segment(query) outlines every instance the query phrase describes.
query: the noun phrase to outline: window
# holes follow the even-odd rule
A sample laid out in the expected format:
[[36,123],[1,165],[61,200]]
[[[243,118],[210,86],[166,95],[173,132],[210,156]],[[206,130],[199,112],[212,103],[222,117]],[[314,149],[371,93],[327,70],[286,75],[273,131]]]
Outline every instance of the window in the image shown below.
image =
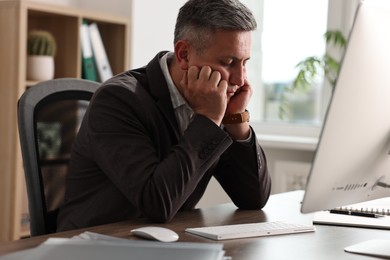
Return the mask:
[[323,35],[330,27],[339,29],[347,33],[352,22],[358,0],[341,1],[337,0],[319,0],[315,1],[309,0],[242,0],[253,12],[258,22],[258,30],[253,33],[252,46],[252,57],[247,66],[248,76],[254,90],[249,109],[251,113],[251,120],[258,133],[280,134],[284,135],[317,136],[320,130],[323,116],[328,102],[330,90],[325,88],[323,77],[318,78],[315,84],[304,93],[289,93],[285,91],[291,85],[298,72],[296,65],[307,57],[312,56],[320,57],[325,53],[326,47]]
[[326,30],[327,12],[327,0],[297,0],[293,1],[285,0],[264,0],[264,6],[262,38],[262,62],[263,66],[262,75],[262,79],[264,95],[264,105],[263,120],[268,122],[281,121],[281,120],[296,123],[311,123],[316,124],[319,120],[318,104],[320,99],[319,95],[322,83],[322,78],[313,86],[304,93],[294,93],[290,94],[285,91],[291,85],[297,73],[295,67],[300,61],[310,56],[315,56],[319,57],[323,55],[325,51],[325,43],[323,39],[323,35]]

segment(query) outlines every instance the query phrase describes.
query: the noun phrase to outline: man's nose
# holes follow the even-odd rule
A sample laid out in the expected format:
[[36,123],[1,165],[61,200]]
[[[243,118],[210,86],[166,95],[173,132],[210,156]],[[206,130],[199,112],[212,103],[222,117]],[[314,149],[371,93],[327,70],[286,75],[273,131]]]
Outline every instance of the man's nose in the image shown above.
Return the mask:
[[230,77],[230,84],[239,86],[240,87],[244,85],[246,76],[246,70],[244,66],[239,66],[233,70]]

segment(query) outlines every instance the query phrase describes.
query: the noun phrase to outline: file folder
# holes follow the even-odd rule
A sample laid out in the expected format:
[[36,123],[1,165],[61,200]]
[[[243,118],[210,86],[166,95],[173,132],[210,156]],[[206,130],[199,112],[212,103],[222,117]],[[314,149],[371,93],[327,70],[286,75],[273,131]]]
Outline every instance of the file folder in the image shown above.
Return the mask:
[[113,75],[111,68],[103,42],[98,27],[96,23],[92,23],[87,27],[89,27],[89,31],[92,47],[93,52],[95,59],[97,69],[99,78],[100,81],[103,82],[112,77]]
[[81,26],[80,33],[82,56],[82,77],[83,79],[87,79],[93,81],[98,81],[96,68],[95,65],[95,60],[92,49],[90,36],[89,33],[88,25],[86,21],[83,21],[83,22]]

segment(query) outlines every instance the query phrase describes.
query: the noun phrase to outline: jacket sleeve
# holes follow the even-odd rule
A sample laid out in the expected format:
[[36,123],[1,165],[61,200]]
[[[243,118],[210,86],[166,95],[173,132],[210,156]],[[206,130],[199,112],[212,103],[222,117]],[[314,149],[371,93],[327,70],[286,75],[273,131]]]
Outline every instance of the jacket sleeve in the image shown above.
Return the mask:
[[211,121],[202,116],[194,116],[191,127],[179,141],[172,139],[172,132],[166,120],[153,102],[139,98],[141,90],[137,89],[133,92],[123,87],[110,86],[101,90],[94,98],[87,121],[88,134],[92,155],[94,160],[107,178],[115,185],[131,204],[135,208],[144,216],[156,222],[165,222],[170,220],[193,193],[211,165],[215,164],[232,142],[228,135]]
[[266,157],[263,150],[258,142],[255,133],[251,127],[252,134],[252,138],[249,143],[245,143],[233,142],[233,143],[222,156],[214,175],[223,188],[235,204],[238,207],[242,209],[260,209],[264,207],[270,195],[271,189],[271,179],[268,170]]

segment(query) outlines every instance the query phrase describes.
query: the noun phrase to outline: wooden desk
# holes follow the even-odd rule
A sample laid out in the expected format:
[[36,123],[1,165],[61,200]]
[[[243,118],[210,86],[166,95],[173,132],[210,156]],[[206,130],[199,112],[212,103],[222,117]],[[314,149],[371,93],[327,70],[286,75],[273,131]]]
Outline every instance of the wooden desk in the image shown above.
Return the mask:
[[[382,238],[390,239],[389,231],[383,230],[316,225],[317,232],[254,238],[228,240],[216,243],[223,243],[227,256],[232,256],[234,260],[255,260],[299,259],[333,259],[363,259],[367,260],[375,258],[347,253],[343,251],[344,247],[369,239]],[[207,208],[199,209],[188,212],[180,212],[170,223],[156,225],[170,228],[178,233],[182,242],[217,242],[208,239],[185,233],[184,228],[217,225],[272,221],[280,220],[305,224],[312,224],[312,214],[300,214],[300,203],[303,197],[303,191],[297,191],[272,195],[266,207],[261,211],[254,211],[238,210],[234,205],[229,203]],[[69,237],[88,230],[93,232],[131,239],[139,239],[129,234],[130,229],[142,226],[156,224],[141,220],[136,221],[129,221],[59,233],[50,236],[53,237]],[[46,240],[49,236],[40,236],[31,238],[0,244],[0,255],[19,250],[34,247]]]

